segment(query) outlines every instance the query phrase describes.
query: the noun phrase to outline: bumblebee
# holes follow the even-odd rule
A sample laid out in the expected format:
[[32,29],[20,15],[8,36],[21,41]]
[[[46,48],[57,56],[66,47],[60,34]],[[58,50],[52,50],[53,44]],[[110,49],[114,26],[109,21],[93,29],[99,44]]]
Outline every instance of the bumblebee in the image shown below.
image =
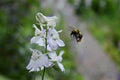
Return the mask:
[[83,36],[81,32],[77,29],[74,29],[72,30],[70,35],[75,38],[77,42],[80,42]]

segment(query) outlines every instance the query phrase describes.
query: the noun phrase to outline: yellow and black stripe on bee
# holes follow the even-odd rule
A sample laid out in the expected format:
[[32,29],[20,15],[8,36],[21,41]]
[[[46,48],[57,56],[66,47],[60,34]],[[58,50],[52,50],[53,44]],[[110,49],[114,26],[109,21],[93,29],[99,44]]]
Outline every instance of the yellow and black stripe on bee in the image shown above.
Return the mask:
[[80,42],[83,36],[79,30],[78,29],[74,29],[72,30],[70,35],[74,37],[75,37],[76,41],[79,42]]

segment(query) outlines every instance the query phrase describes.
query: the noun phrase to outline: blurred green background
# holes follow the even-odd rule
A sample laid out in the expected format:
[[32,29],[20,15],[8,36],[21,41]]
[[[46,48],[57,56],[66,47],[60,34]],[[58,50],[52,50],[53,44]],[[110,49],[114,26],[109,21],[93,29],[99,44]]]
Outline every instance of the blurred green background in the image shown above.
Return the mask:
[[[37,12],[41,12],[45,14],[45,15],[49,15],[52,14],[52,10],[48,8],[49,9],[43,10],[41,9],[40,2],[39,0],[1,0],[0,3],[0,80],[34,80],[36,74],[38,76],[42,74],[41,72],[35,73],[29,73],[26,69],[26,65],[28,64],[30,57],[31,53],[29,50],[30,46],[31,46],[29,42],[31,37],[34,35],[34,29],[33,29],[31,24],[36,23],[35,16]],[[92,0],[91,5],[92,6],[86,6],[85,1],[86,0],[81,0],[75,8],[76,15],[78,16],[89,25],[88,28],[89,30],[93,35],[101,44],[104,50],[108,52],[110,56],[117,65],[120,72],[120,23],[120,0]],[[73,54],[69,54],[68,45],[67,47],[63,48],[67,54],[64,54],[63,59],[64,57],[63,63],[66,69],[66,73],[59,72],[56,68],[52,69],[47,72],[46,76],[48,76],[50,80],[61,80],[83,80],[83,77],[79,75],[78,74],[75,68],[77,67],[73,64],[74,62],[72,55]],[[57,29],[64,29],[64,18],[61,18],[61,19],[58,25]],[[68,4],[74,5],[74,0],[68,0]],[[64,37],[62,37],[65,41]]]

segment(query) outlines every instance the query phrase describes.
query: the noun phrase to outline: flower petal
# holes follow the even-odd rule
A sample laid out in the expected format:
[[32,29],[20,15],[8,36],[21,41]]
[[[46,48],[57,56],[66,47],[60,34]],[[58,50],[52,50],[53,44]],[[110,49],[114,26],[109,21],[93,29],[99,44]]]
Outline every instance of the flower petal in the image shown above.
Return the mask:
[[36,15],[36,19],[39,23],[43,23],[42,24],[47,22],[47,17],[45,16],[41,13],[37,13]]
[[56,26],[56,22],[52,21],[48,22],[47,26],[50,27],[55,27]]
[[41,32],[34,23],[33,26],[35,29],[35,36],[42,34],[41,33]]
[[65,45],[63,41],[59,39],[60,40],[56,40],[57,44],[62,47],[62,46],[66,46]]
[[59,54],[59,56],[62,56],[64,52],[65,51],[61,51]]
[[45,45],[45,41],[44,38],[42,38],[38,36],[34,37],[33,37],[30,42],[31,42],[31,44],[35,43],[41,46],[44,46]]
[[59,17],[53,16],[51,17],[47,17],[47,21],[56,21],[58,18]]
[[48,56],[43,54],[40,58],[40,59],[42,62],[43,66],[48,67],[52,64],[48,58]]
[[48,43],[49,47],[53,50],[56,50],[58,47],[57,43],[55,42],[57,41],[55,41],[50,38],[49,40],[48,38]]
[[52,51],[52,50],[49,45],[47,45],[47,49],[48,51]]
[[60,63],[59,62],[57,63],[62,72],[64,72],[65,71],[64,66]]
[[39,37],[33,37],[30,41],[31,44],[36,43],[39,39]]
[[39,67],[38,63],[40,62],[36,61],[35,61],[31,59],[29,63],[26,68],[28,69],[26,70],[31,70],[29,72],[35,71],[39,71]]
[[40,46],[45,46],[45,42],[44,38],[40,38],[36,43],[37,44]]
[[63,30],[59,30],[58,33],[61,33],[62,31]]
[[57,56],[55,52],[51,52],[48,54],[49,56],[52,60],[52,61],[56,61],[55,60]]

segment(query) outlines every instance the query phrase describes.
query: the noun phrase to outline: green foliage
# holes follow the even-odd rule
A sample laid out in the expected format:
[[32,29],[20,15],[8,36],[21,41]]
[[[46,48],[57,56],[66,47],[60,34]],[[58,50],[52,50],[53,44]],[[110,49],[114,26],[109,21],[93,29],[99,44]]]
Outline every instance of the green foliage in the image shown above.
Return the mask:
[[84,11],[86,11],[85,0],[81,0],[78,7],[76,9],[76,14],[80,15],[83,14]]
[[74,2],[74,0],[66,0],[71,4],[75,3]]
[[28,74],[25,67],[27,63],[26,60],[27,62],[28,56],[27,58],[28,54],[29,45],[28,45],[31,34],[32,30],[30,27],[32,26],[33,18],[31,13],[34,13],[32,8],[37,5],[39,4],[35,2],[37,1],[33,1],[31,2],[27,0],[22,1],[22,0],[17,1],[9,0],[3,0],[5,1],[1,1],[0,10],[0,31],[0,42],[1,40],[0,47],[0,53],[1,51],[0,58],[0,74],[4,75],[12,79],[13,80],[32,80],[32,74]]
[[87,7],[85,1],[86,0],[81,0],[80,4],[79,2],[79,7],[76,8],[76,13],[79,15],[84,15],[86,12],[91,10],[92,11],[96,14],[98,15],[102,15],[105,14],[110,16],[116,13],[119,8],[119,0],[92,0],[91,5],[92,6]]
[[0,76],[0,80],[11,80],[1,75]]

